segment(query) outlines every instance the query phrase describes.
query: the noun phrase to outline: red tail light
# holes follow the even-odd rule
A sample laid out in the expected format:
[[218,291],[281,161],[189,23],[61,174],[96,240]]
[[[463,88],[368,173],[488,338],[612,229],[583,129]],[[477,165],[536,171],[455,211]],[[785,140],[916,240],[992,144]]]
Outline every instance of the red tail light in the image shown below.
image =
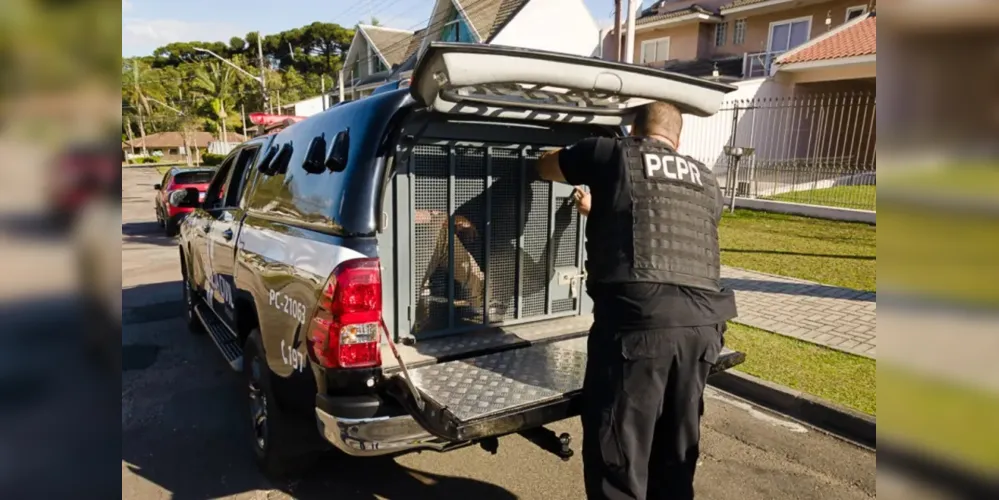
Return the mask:
[[379,366],[381,362],[380,351],[380,336],[382,320],[382,291],[379,259],[375,258],[363,258],[346,261],[336,267],[324,285],[315,314],[310,325],[310,349],[316,361],[326,368],[357,368]]

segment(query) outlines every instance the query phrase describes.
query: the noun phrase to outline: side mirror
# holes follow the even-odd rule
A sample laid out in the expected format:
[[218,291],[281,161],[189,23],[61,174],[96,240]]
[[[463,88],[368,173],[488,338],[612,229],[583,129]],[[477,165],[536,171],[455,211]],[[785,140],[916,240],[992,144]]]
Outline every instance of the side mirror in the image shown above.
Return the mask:
[[161,190],[162,189],[162,185],[158,183],[156,184],[154,184],[153,189],[157,191]]
[[169,196],[169,203],[174,206],[180,208],[192,208],[200,206],[199,197],[199,191],[195,188],[185,188],[187,189],[173,191]]
[[307,173],[314,174],[318,174],[324,172],[327,168],[325,164],[325,157],[327,146],[324,134],[313,139],[308,150],[303,164],[303,168]]
[[344,170],[347,166],[349,149],[349,129],[337,133],[333,140],[332,146],[329,155],[326,160],[325,165],[331,172],[339,172]]

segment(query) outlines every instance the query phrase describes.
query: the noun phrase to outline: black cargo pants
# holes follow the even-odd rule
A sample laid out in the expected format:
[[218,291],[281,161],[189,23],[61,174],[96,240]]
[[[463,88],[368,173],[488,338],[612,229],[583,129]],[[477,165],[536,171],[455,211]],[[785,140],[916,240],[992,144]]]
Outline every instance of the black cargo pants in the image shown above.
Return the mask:
[[676,500],[693,498],[693,480],[699,453],[699,428],[703,407],[703,392],[710,368],[717,360],[722,347],[725,323],[717,325],[625,333],[594,327],[588,338],[588,360],[584,384],[583,449],[585,488],[589,499],[667,499]]

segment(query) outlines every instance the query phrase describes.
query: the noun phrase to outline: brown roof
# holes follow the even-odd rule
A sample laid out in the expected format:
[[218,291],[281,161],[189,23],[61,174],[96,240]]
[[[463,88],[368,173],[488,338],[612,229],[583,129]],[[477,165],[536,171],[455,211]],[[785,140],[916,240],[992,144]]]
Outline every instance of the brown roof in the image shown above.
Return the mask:
[[636,26],[647,24],[670,19],[678,18],[694,14],[705,14],[715,16],[716,14],[697,5],[691,6],[673,11],[656,14],[638,18],[635,22]]
[[[526,4],[528,0],[455,0],[462,8],[469,22],[483,41],[487,42],[504,27],[517,12]],[[436,17],[431,24],[434,32],[439,33],[443,24],[447,22],[445,17],[450,9],[443,9],[445,13]]]
[[494,21],[487,33],[480,33],[487,42],[494,36],[500,32],[506,25],[520,10],[526,4],[528,0],[503,0],[496,13]]
[[731,2],[722,6],[721,5],[721,10],[726,10],[765,2],[770,0],[735,0]]
[[389,67],[399,64],[406,59],[413,35],[412,31],[365,25],[360,27],[385,59]]
[[[158,149],[165,148],[178,148],[184,146],[184,138],[182,132],[161,132],[159,133],[150,134],[145,137],[145,147],[150,148]],[[191,134],[191,146],[204,147],[209,143],[219,140],[210,133],[205,131],[198,131]],[[228,132],[229,142],[244,142],[246,137],[237,133],[232,132]],[[127,146],[137,148],[142,147],[142,138],[137,137],[125,143]]]
[[828,34],[828,36],[787,55],[778,59],[778,64],[785,64],[807,62],[870,55],[876,54],[876,17],[872,15],[865,18],[854,24],[848,24]]
[[426,32],[426,28],[423,28],[414,32],[410,40],[403,62],[407,60],[411,57],[418,51],[424,36]]

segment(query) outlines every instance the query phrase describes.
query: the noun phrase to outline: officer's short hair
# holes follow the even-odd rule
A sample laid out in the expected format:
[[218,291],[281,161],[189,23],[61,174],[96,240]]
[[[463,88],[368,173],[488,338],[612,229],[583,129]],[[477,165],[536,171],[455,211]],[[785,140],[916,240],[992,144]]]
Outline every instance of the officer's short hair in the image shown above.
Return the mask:
[[682,114],[676,106],[664,102],[656,101],[643,106],[639,109],[636,117],[635,124],[641,133],[646,134],[657,133],[675,139],[679,139],[683,124]]

